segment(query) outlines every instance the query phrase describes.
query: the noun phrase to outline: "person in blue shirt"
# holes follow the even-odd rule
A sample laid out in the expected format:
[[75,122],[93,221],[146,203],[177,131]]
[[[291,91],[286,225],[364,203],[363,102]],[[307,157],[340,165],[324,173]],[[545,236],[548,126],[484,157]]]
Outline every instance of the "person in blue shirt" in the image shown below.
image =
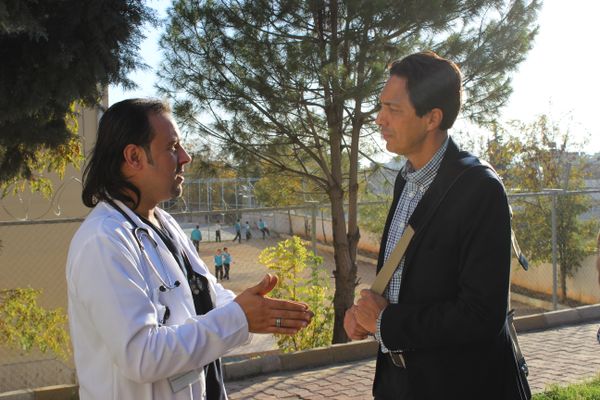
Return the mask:
[[191,239],[197,252],[199,253],[199,244],[202,239],[202,235],[200,230],[199,229],[199,225],[196,225],[195,229],[192,230],[191,235]]
[[236,235],[233,240],[235,243],[236,239],[241,243],[241,226],[240,221],[238,218],[234,226],[236,233]]
[[222,256],[224,269],[224,278],[222,279],[230,280],[229,274],[230,270],[230,266],[232,258],[226,247],[223,250]]
[[214,256],[215,270],[215,275],[217,279],[222,281],[223,279],[223,259],[221,249],[217,249],[216,255]]
[[259,229],[262,233],[262,237],[264,241],[265,237],[265,235],[271,236],[268,228],[267,227],[265,222],[261,219],[259,219],[259,221],[258,225]]
[[247,242],[252,237],[251,230],[248,220],[247,222],[246,220],[245,225],[245,235]]

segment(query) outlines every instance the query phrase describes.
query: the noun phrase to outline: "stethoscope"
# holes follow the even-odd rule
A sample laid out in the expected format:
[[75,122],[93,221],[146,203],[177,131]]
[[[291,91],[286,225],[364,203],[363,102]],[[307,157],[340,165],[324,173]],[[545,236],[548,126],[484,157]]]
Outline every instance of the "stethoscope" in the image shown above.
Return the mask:
[[[148,229],[138,226],[128,214],[124,211],[112,200],[108,199],[107,203],[120,213],[130,222],[133,227],[131,230],[134,236],[142,254],[148,264],[161,283],[158,289],[162,292],[170,291],[182,285],[178,279],[173,282],[166,268],[164,268],[165,264],[158,248],[158,244],[150,235]],[[159,257],[162,269],[167,277],[168,282],[165,281],[154,264],[151,260],[146,251],[142,238],[144,237],[151,243]]]

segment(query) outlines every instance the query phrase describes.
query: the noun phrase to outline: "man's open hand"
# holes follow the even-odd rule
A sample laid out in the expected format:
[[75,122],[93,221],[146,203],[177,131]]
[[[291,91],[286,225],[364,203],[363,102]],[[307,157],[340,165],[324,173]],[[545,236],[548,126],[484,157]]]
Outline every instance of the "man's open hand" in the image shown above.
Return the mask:
[[267,274],[259,284],[245,290],[233,300],[240,305],[246,316],[250,332],[255,333],[263,333],[294,334],[309,324],[312,318],[313,314],[308,308],[308,304],[297,302],[263,297],[274,288],[277,283],[277,277],[269,274]]

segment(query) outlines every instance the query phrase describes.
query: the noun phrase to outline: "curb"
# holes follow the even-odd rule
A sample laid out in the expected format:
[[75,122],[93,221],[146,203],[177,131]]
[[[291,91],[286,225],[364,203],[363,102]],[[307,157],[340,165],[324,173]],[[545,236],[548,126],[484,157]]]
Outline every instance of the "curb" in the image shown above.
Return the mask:
[[[270,354],[264,357],[250,359],[242,361],[232,362],[225,361],[223,366],[225,379],[229,381],[240,380],[262,374],[277,372],[286,372],[300,369],[313,368],[321,366],[366,359],[377,356],[378,344],[373,340],[364,340],[320,348],[285,354]],[[550,329],[566,325],[575,325],[595,321],[600,321],[600,304],[592,305],[525,316],[515,318],[514,322],[516,330],[520,333],[524,333]]]
[[62,385],[50,386],[33,389],[22,390],[0,393],[0,400],[74,400],[78,399],[78,385],[68,384],[70,385]]
[[[223,370],[225,381],[235,381],[263,374],[278,372],[285,372],[367,359],[376,356],[379,347],[375,340],[366,340],[334,345],[292,353],[282,354],[265,353],[263,357],[254,358],[241,361],[228,361],[224,357]],[[516,329],[520,334],[556,328],[561,326],[582,324],[600,320],[600,304],[596,304],[563,310],[554,311],[515,318],[514,322]],[[59,385],[39,388],[0,393],[0,400],[54,400],[77,399],[78,385]]]
[[361,341],[339,344],[291,353],[284,354],[268,355],[263,357],[234,362],[224,362],[223,367],[224,376],[226,381],[232,381],[239,380],[258,375],[276,372],[281,372],[322,366],[366,359],[376,356],[378,349],[378,343],[372,339]]

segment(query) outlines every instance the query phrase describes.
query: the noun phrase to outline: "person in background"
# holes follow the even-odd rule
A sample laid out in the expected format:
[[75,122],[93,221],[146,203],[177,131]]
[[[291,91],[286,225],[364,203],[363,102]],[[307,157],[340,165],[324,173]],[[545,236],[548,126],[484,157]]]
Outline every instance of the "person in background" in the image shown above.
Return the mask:
[[230,272],[230,267],[232,260],[232,258],[226,247],[224,248],[223,249],[223,254],[222,254],[224,270],[224,279],[229,280],[230,280],[229,274]]
[[221,249],[217,249],[216,253],[214,257],[215,271],[215,275],[218,281],[219,280],[223,280],[223,258]]
[[[600,232],[599,230],[597,237],[597,251],[596,262],[596,266],[598,273],[598,281],[600,285]],[[597,332],[597,340],[600,344],[600,327]]]
[[195,229],[192,230],[190,237],[197,252],[199,253],[199,246],[200,242],[202,239],[202,235],[200,230],[199,229],[199,225],[196,225]]
[[596,265],[598,273],[598,281],[600,285],[600,232],[599,230],[597,237],[597,250]]
[[265,222],[261,219],[259,219],[259,221],[258,225],[260,232],[261,230],[263,240],[265,240],[265,235],[271,236],[268,228]]
[[245,236],[247,241],[250,240],[250,239],[252,235],[251,233],[251,229],[248,221],[246,221],[245,224]]
[[234,243],[236,240],[237,239],[241,244],[241,236],[242,238],[241,231],[241,226],[240,221],[238,218],[235,224],[234,223],[234,228],[236,232],[236,234],[233,240]]
[[83,174],[83,203],[92,209],[73,237],[68,254],[66,272],[70,334],[81,400],[130,399],[159,400],[222,400],[227,398],[220,361],[225,353],[249,341],[251,333],[294,334],[311,322],[312,314],[305,304],[266,297],[277,283],[277,277],[267,274],[261,282],[237,295],[221,286],[198,255],[191,241],[171,215],[158,207],[161,202],[182,196],[185,167],[192,160],[181,144],[179,130],[166,103],[159,100],[130,99],[113,104],[100,118],[96,142]]
[[217,222],[215,228],[215,241],[217,242],[221,242],[221,226],[219,222]]

